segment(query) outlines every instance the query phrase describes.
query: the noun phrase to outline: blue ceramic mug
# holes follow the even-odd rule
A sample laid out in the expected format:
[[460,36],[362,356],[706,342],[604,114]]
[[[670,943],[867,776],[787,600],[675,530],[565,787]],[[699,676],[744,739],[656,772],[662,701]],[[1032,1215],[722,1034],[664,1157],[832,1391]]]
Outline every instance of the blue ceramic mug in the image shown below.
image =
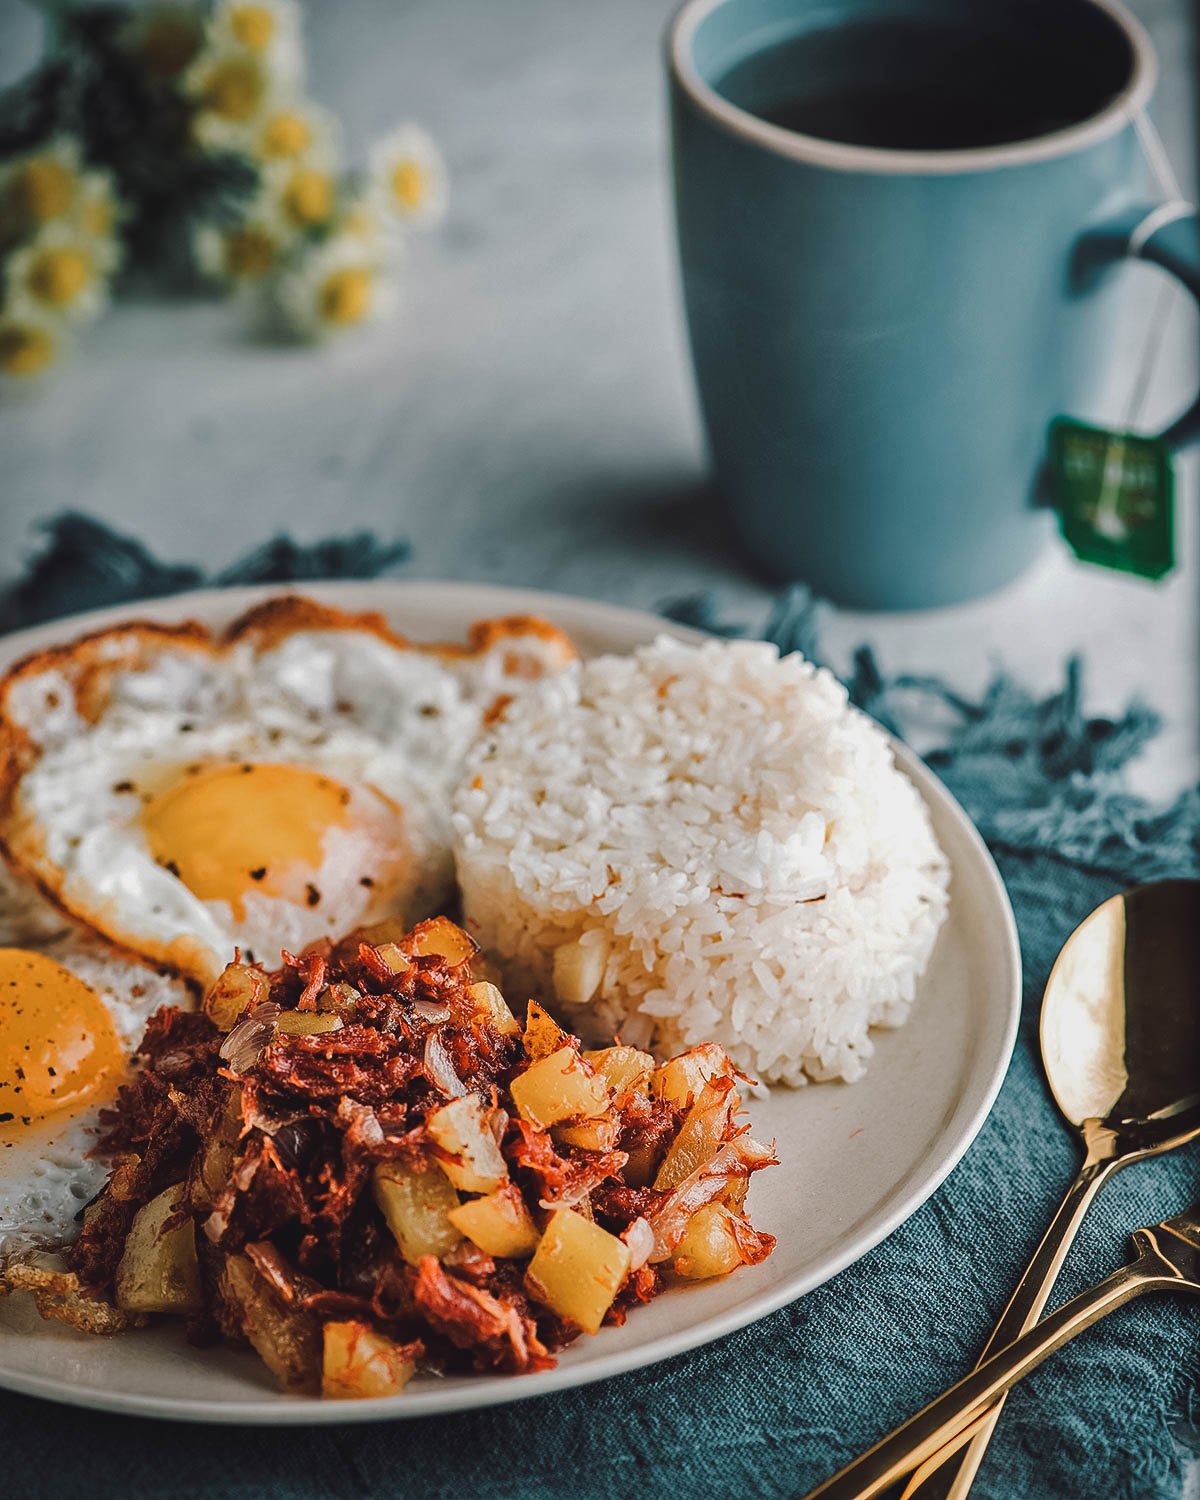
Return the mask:
[[[684,295],[698,389],[718,487],[746,553],[774,577],[800,581],[847,606],[898,608],[938,605],[976,596],[1013,579],[1036,555],[1052,528],[1036,492],[1049,422],[1060,413],[1093,420],[1112,355],[1120,263],[1132,255],[1164,265],[1200,295],[1200,235],[1189,205],[1161,203],[1134,125],[1155,84],[1155,55],[1140,24],[1110,0],[687,0],[668,30],[675,198]],[[1171,429],[1174,442],[1197,433],[1196,407]]]

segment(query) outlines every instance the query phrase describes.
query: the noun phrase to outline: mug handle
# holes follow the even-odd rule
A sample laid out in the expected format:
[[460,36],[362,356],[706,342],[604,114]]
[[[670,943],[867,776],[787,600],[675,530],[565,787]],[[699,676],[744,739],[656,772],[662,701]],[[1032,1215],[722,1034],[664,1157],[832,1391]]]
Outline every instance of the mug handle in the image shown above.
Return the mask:
[[[1079,244],[1078,267],[1092,271],[1130,257],[1158,265],[1184,285],[1200,305],[1200,217],[1195,206],[1181,199],[1125,213],[1118,222],[1086,232]],[[1159,437],[1175,451],[1200,440],[1200,395]]]

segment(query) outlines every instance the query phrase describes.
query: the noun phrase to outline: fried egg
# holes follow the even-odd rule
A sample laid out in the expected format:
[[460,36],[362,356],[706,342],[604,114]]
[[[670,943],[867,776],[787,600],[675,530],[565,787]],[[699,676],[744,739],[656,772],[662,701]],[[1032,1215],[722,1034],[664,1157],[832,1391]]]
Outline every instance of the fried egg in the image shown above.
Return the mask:
[[190,1005],[192,1000],[185,982],[121,957],[90,936],[63,931],[32,946],[9,946],[13,929],[0,922],[0,1267],[29,1250],[61,1246],[77,1237],[79,1212],[96,1195],[107,1176],[107,1164],[87,1155],[96,1146],[99,1110],[113,1101],[151,1014],[162,1004]]
[[235,953],[273,966],[281,953],[394,915],[409,924],[443,907],[454,891],[450,804],[467,750],[483,720],[531,679],[565,666],[575,655],[568,638],[547,623],[522,617],[478,623],[465,646],[419,647],[393,634],[378,616],[350,616],[303,599],[287,598],[265,604],[216,637],[200,626],[131,625],[97,634],[25,661],[0,684],[0,842],[13,865],[79,921],[153,962],[209,982]]

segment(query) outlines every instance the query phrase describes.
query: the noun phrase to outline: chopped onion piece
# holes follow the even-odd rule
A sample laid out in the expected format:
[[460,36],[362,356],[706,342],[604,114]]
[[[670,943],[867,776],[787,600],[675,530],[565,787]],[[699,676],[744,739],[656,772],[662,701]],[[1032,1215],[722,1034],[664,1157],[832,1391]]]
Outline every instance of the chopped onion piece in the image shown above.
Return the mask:
[[655,1247],[655,1234],[649,1222],[643,1216],[632,1221],[620,1237],[628,1247],[631,1256],[629,1268],[630,1273],[637,1271],[648,1261]]
[[247,1243],[245,1247],[245,1254],[265,1280],[272,1286],[286,1305],[290,1305],[297,1300],[299,1290],[296,1275],[279,1250],[270,1240]]
[[455,1070],[439,1031],[430,1031],[425,1044],[423,1063],[425,1075],[448,1097],[454,1098],[464,1096],[469,1090]]
[[689,1221],[699,1209],[718,1198],[734,1180],[746,1178],[756,1169],[777,1163],[773,1147],[764,1147],[746,1135],[741,1135],[723,1145],[706,1164],[696,1169],[648,1219],[656,1240],[650,1260],[656,1263],[670,1258],[686,1231]]
[[229,1066],[232,1072],[239,1074],[247,1072],[256,1065],[262,1053],[274,1037],[277,1022],[282,1008],[272,1000],[258,1004],[242,1021],[236,1024],[224,1039],[219,1050],[219,1055]]
[[413,1004],[413,1011],[423,1020],[437,1025],[450,1017],[450,1006],[443,1002],[416,1000]]

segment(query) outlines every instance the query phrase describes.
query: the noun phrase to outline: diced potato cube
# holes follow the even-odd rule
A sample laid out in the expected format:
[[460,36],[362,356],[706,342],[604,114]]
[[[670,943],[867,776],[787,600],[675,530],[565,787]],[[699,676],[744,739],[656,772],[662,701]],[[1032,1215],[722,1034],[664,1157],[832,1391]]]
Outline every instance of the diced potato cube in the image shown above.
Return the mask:
[[362,997],[361,992],[354,986],[344,981],[338,981],[322,990],[317,997],[317,1007],[319,1012],[334,1013],[344,1017],[354,1017]]
[[315,1392],[319,1386],[322,1350],[320,1325],[317,1319],[299,1307],[289,1307],[248,1258],[241,1255],[229,1255],[221,1273],[220,1287],[222,1295],[238,1311],[245,1336],[263,1361],[287,1389],[299,1392]]
[[415,1371],[416,1366],[410,1348],[395,1343],[362,1321],[328,1321],[323,1327],[322,1396],[328,1398],[370,1398],[400,1394]]
[[184,1314],[199,1311],[203,1303],[193,1221],[189,1218],[173,1228],[164,1227],[183,1198],[183,1184],[176,1184],[158,1195],[139,1210],[133,1219],[115,1277],[115,1296],[118,1307],[127,1312]]
[[340,950],[343,956],[350,958],[357,957],[360,946],[377,947],[386,943],[399,943],[407,936],[408,930],[407,925],[399,916],[391,916],[355,929],[336,947],[335,952]]
[[727,1210],[721,1203],[712,1203],[700,1209],[689,1222],[686,1231],[675,1252],[673,1268],[677,1275],[687,1279],[699,1280],[727,1274],[743,1262],[731,1227]]
[[431,1165],[426,1171],[417,1171],[400,1162],[383,1162],[373,1167],[372,1188],[375,1200],[406,1261],[415,1266],[423,1255],[442,1256],[462,1238],[447,1216],[459,1203],[458,1195],[445,1174]]
[[566,1004],[585,1005],[593,999],[602,981],[609,951],[609,945],[602,932],[587,934],[587,940],[570,941],[557,947],[553,954],[553,984],[558,999]]
[[525,1280],[528,1293],[560,1316],[571,1320],[590,1334],[596,1332],[629,1271],[631,1255],[626,1244],[571,1209],[561,1209],[552,1214],[527,1270]]
[[733,1066],[723,1049],[717,1043],[706,1043],[667,1061],[656,1070],[653,1081],[655,1093],[662,1099],[679,1108],[689,1108],[711,1078],[734,1076]]
[[734,1101],[728,1094],[713,1086],[705,1085],[696,1101],[689,1110],[659,1169],[654,1181],[655,1189],[674,1189],[695,1170],[711,1160],[723,1141]]
[[553,1133],[556,1141],[591,1151],[608,1151],[615,1147],[622,1127],[620,1121],[615,1115],[607,1114],[595,1118],[555,1127]]
[[223,1033],[230,1031],[243,1011],[268,1000],[270,995],[270,983],[266,974],[253,966],[231,962],[223,971],[205,995],[202,1004],[203,1011]]
[[524,1048],[531,1061],[538,1061],[559,1050],[570,1043],[570,1037],[540,1004],[531,999],[528,1003],[523,1039]]
[[470,936],[454,923],[444,916],[437,916],[417,924],[403,944],[406,951],[415,956],[440,956],[451,966],[469,961],[478,950],[478,946]]
[[511,1183],[486,1196],[468,1200],[448,1214],[449,1221],[486,1254],[501,1258],[523,1258],[532,1254],[539,1241],[538,1231],[518,1189]]
[[493,983],[482,981],[472,984],[469,988],[477,1009],[487,1015],[494,1027],[503,1035],[517,1034],[521,1029],[518,1022],[506,1002],[499,988]]
[[489,1123],[488,1115],[479,1096],[472,1094],[454,1100],[434,1111],[426,1119],[426,1130],[435,1144],[453,1156],[456,1160],[439,1159],[439,1164],[454,1187],[466,1192],[487,1193],[497,1188],[508,1176],[507,1167]]
[[611,1091],[615,1094],[639,1086],[648,1086],[650,1077],[655,1067],[655,1060],[650,1054],[629,1046],[617,1045],[607,1048],[584,1052],[584,1056],[604,1079]]
[[536,1125],[547,1127],[576,1117],[589,1118],[606,1112],[609,1098],[604,1082],[592,1072],[571,1046],[565,1046],[536,1062],[514,1078],[510,1086],[512,1097],[522,1118]]
[[650,1185],[657,1169],[661,1150],[654,1147],[644,1146],[635,1148],[629,1152],[627,1161],[621,1175],[627,1185],[633,1187],[644,1187]]
[[198,1208],[211,1208],[227,1185],[243,1124],[241,1085],[234,1085],[217,1125],[205,1144],[198,1173],[192,1184],[192,1206]]
[[276,1028],[279,1033],[287,1035],[306,1036],[341,1030],[343,1023],[341,1017],[331,1012],[289,1010],[281,1012],[276,1023]]
[[391,973],[397,975],[403,974],[413,966],[411,960],[395,942],[386,942],[376,946],[375,951],[378,958]]

